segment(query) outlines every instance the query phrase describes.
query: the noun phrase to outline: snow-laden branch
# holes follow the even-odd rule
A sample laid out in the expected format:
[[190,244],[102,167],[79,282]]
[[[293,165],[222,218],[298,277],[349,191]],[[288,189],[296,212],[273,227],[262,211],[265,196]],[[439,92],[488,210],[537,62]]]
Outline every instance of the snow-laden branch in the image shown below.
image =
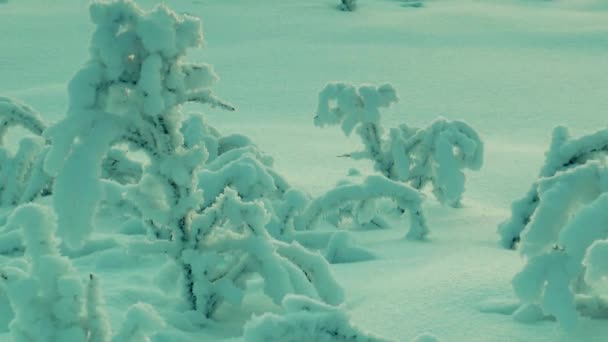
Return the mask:
[[197,309],[204,313],[206,317],[211,317],[219,305],[225,300],[239,306],[245,290],[243,279],[253,273],[258,273],[264,280],[264,292],[278,304],[288,293],[297,293],[319,299],[332,304],[340,304],[343,299],[343,292],[333,279],[328,263],[320,254],[310,252],[296,243],[288,244],[275,240],[265,229],[269,216],[261,202],[244,202],[233,189],[226,188],[213,205],[205,210],[192,223],[192,244],[182,252],[181,259],[191,267],[192,275],[190,285]]
[[592,160],[601,160],[608,152],[608,129],[601,130],[589,135],[574,139],[570,138],[566,127],[558,126],[553,130],[551,146],[546,154],[545,162],[540,171],[538,178],[524,197],[513,202],[511,210],[511,217],[499,225],[498,231],[501,237],[501,243],[503,247],[513,249],[521,239],[520,235],[528,225],[535,214],[540,203],[538,187],[543,178],[551,177],[561,172],[583,165]]
[[318,219],[325,213],[334,210],[348,202],[360,202],[380,198],[389,198],[395,201],[397,205],[403,212],[408,211],[410,218],[410,228],[406,236],[409,239],[419,240],[424,238],[428,234],[428,229],[421,208],[422,197],[418,191],[404,184],[392,181],[382,176],[369,176],[360,184],[347,184],[339,186],[318,197],[311,201],[303,212],[295,218],[295,228],[298,230],[310,230]]
[[336,307],[319,302],[303,296],[289,295],[281,302],[285,312],[281,314],[266,313],[260,316],[254,316],[245,326],[244,337],[246,342],[283,341],[291,340],[296,341],[323,341],[386,342],[390,340],[375,336],[358,328],[352,324],[343,307]]

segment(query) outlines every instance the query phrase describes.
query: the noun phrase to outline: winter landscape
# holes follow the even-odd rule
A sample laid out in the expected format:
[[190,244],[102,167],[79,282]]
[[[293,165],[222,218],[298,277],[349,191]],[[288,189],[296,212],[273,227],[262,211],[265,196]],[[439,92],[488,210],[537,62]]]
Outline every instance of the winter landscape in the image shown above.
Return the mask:
[[608,107],[606,75],[608,68],[608,3],[604,0],[259,0],[124,0],[84,1],[0,0],[0,341],[163,341],[606,341],[608,335],[608,129],[603,113]]

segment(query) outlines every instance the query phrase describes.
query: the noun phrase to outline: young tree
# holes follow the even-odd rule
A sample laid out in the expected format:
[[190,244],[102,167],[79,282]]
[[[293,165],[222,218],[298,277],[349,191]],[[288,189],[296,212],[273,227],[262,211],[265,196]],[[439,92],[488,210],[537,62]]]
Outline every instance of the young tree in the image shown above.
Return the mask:
[[[44,163],[45,170],[56,177],[54,187],[54,208],[58,215],[59,231],[64,241],[71,245],[80,245],[93,228],[93,219],[101,199],[109,196],[114,203],[133,204],[135,213],[148,225],[155,240],[138,245],[140,250],[166,253],[178,264],[182,272],[183,293],[188,306],[209,318],[223,301],[239,304],[244,292],[245,279],[254,272],[265,278],[265,292],[278,303],[288,293],[300,293],[334,304],[343,301],[342,291],[333,279],[327,263],[320,254],[312,253],[297,244],[288,244],[274,239],[266,230],[270,210],[265,203],[286,193],[286,182],[270,169],[269,163],[247,138],[237,135],[223,137],[201,120],[182,113],[181,106],[190,101],[235,110],[217,97],[208,88],[218,78],[209,65],[184,61],[187,48],[201,46],[202,30],[199,19],[186,15],[178,15],[161,4],[149,12],[142,11],[130,0],[109,1],[91,4],[91,16],[96,26],[91,45],[91,58],[70,83],[70,105],[67,117],[45,132],[53,143]],[[101,179],[103,161],[114,155],[113,147],[126,145],[130,151],[142,151],[150,161],[141,168],[129,167],[116,172],[126,177],[124,184]],[[256,177],[250,177],[250,171],[258,171]],[[72,210],[77,203],[79,211]]]
[[389,83],[378,87],[370,85],[355,86],[345,83],[330,83],[319,93],[319,103],[314,121],[316,126],[339,125],[348,137],[354,130],[360,136],[365,150],[345,155],[354,159],[370,159],[374,164],[375,169],[391,180],[407,183],[417,189],[421,189],[428,184],[432,184],[434,196],[441,202],[454,207],[459,206],[464,189],[465,177],[462,169],[468,168],[475,170],[480,169],[483,163],[483,144],[478,135],[469,125],[461,121],[451,121],[441,118],[436,120],[430,125],[421,129],[410,127],[404,124],[396,128],[391,128],[387,136],[380,122],[380,108],[389,106],[397,101],[396,91]]
[[26,249],[26,256],[31,264],[30,269],[24,270],[10,266],[0,272],[2,283],[6,289],[15,316],[9,327],[12,336],[15,342],[26,341],[107,341],[111,331],[107,330],[103,314],[97,314],[102,308],[96,306],[97,292],[91,293],[85,290],[81,280],[69,259],[60,255],[54,235],[55,227],[55,216],[49,209],[35,204],[27,204],[14,211],[9,219],[8,224],[18,227],[22,233]]
[[[577,139],[570,139],[565,128],[559,127],[554,130],[553,141],[540,177],[524,199],[513,204],[513,217],[499,228],[504,246],[512,247],[517,240],[521,253],[526,259],[526,264],[513,280],[513,288],[524,304],[515,316],[522,320],[548,315],[555,317],[564,328],[571,329],[576,325],[579,314],[603,318],[608,312],[607,302],[595,288],[600,279],[608,274],[605,261],[598,259],[597,255],[603,255],[603,246],[608,236],[608,182],[608,171],[601,155],[608,151],[608,131],[602,131]],[[541,314],[528,315],[535,310]]]
[[537,181],[533,183],[530,189],[524,197],[513,202],[511,210],[511,217],[506,221],[500,224],[498,231],[501,238],[501,244],[506,248],[514,249],[521,238],[521,234],[530,223],[540,203],[538,191],[539,181],[545,178],[551,177],[559,173],[587,163],[588,161],[602,159],[608,152],[608,129],[600,130],[592,134],[575,139],[571,138],[566,127],[560,126],[553,129],[552,140],[549,150],[546,154],[546,160],[540,171]]

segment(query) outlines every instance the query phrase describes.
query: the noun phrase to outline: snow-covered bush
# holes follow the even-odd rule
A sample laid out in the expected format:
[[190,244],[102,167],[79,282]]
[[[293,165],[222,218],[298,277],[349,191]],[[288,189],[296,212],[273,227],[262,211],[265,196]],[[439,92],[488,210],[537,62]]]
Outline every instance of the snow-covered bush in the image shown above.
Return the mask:
[[[90,274],[86,286],[68,258],[60,255],[58,242],[55,238],[56,218],[53,212],[47,208],[36,204],[26,204],[16,209],[9,218],[8,225],[15,226],[22,233],[25,246],[25,256],[28,261],[26,269],[14,267],[6,267],[0,270],[0,284],[6,291],[14,313],[14,317],[9,326],[11,336],[15,342],[71,341],[76,342],[108,342],[112,337],[112,330],[105,309],[105,305],[97,277]],[[127,318],[120,333],[111,340],[116,342],[139,341],[149,341],[145,335],[162,327],[162,321],[151,307],[147,309],[148,315],[135,314],[143,304],[137,304],[130,307],[127,313]],[[131,338],[141,336],[139,340]],[[153,321],[150,317],[157,317]]]
[[187,249],[181,250],[181,258],[192,266],[192,299],[196,301],[196,308],[209,318],[224,300],[239,306],[245,293],[245,281],[253,273],[259,274],[264,280],[264,292],[278,304],[288,293],[297,293],[319,299],[331,304],[340,304],[343,300],[343,292],[333,279],[326,260],[320,254],[311,252],[296,243],[288,244],[272,238],[265,228],[270,217],[261,202],[243,202],[234,190],[227,188],[213,205],[205,210],[192,221],[192,233],[193,239]]
[[554,128],[550,149],[546,153],[546,160],[540,171],[537,181],[533,183],[530,189],[524,197],[513,202],[511,217],[506,221],[500,224],[498,231],[501,237],[501,244],[506,248],[515,248],[520,240],[522,232],[528,227],[540,204],[539,191],[539,183],[545,178],[551,177],[559,173],[582,165],[592,160],[602,160],[608,152],[608,129],[601,130],[589,135],[584,136],[577,139],[570,138],[566,127],[561,126]]
[[[602,155],[608,150],[608,129],[577,139],[569,139],[565,128],[559,127],[553,132],[553,141],[540,177],[526,197],[513,204],[513,217],[500,227],[505,247],[513,247],[514,241],[519,241],[519,249],[527,261],[522,271],[517,274],[513,280],[515,292],[524,304],[515,317],[541,317],[546,314],[555,317],[565,329],[575,327],[579,314],[592,316],[605,317],[608,312],[607,300],[595,285],[601,284],[608,275],[606,261],[597,257],[604,255],[604,246],[608,240],[608,171]],[[543,314],[530,315],[523,312],[532,312],[534,307]]]
[[[197,115],[184,115],[182,105],[188,102],[196,102],[231,110],[235,109],[219,99],[208,89],[217,77],[209,65],[185,62],[186,49],[201,46],[203,36],[199,19],[186,15],[178,15],[161,4],[149,12],[142,11],[130,0],[93,2],[90,15],[97,26],[91,44],[91,58],[69,83],[70,105],[67,117],[45,132],[53,143],[44,164],[45,170],[56,177],[54,185],[54,208],[58,215],[59,233],[68,245],[79,245],[93,229],[93,220],[101,200],[133,206],[130,210],[149,227],[153,240],[134,244],[133,251],[153,253],[160,252],[170,256],[182,271],[181,282],[186,305],[209,319],[224,300],[239,305],[244,294],[246,278],[255,272],[265,280],[265,292],[278,304],[287,293],[299,293],[333,304],[343,302],[343,292],[333,279],[328,264],[321,254],[311,252],[296,243],[286,243],[275,239],[265,230],[271,216],[281,209],[281,220],[288,219],[297,203],[281,200],[288,197],[286,182],[271,169],[272,162],[245,137],[240,135],[222,136]],[[110,168],[118,161],[128,159],[124,146],[130,151],[142,151],[148,160],[145,164],[122,162],[122,167]],[[105,171],[118,181],[102,180]],[[280,205],[271,202],[280,199]]]
[[339,9],[343,11],[353,11],[355,10],[357,5],[356,2],[358,1],[354,0],[341,0],[341,4],[339,5]]
[[29,261],[30,269],[23,270],[15,267],[7,267],[0,272],[2,283],[6,290],[15,316],[9,327],[11,335],[15,342],[24,341],[87,341],[87,335],[95,336],[89,341],[106,341],[109,331],[105,328],[106,324],[95,303],[98,293],[85,290],[82,282],[69,259],[60,255],[57,242],[54,237],[55,225],[55,216],[49,209],[33,204],[28,204],[15,210],[9,219],[9,224],[20,228],[26,248],[26,257]]
[[354,131],[360,136],[365,150],[345,155],[355,159],[369,159],[374,162],[375,169],[391,180],[407,183],[417,189],[421,189],[428,184],[432,185],[434,195],[441,202],[455,207],[459,206],[464,189],[465,177],[462,170],[466,168],[476,170],[481,168],[483,161],[483,144],[475,130],[463,121],[451,121],[440,118],[424,128],[414,128],[403,124],[396,128],[391,128],[386,135],[380,123],[380,108],[389,106],[397,101],[396,91],[389,83],[378,87],[370,85],[355,86],[345,83],[330,83],[319,93],[319,103],[314,121],[316,126],[339,125],[347,136]]
[[[13,206],[32,201],[38,196],[44,193],[48,193],[50,178],[42,169],[42,163],[47,152],[44,139],[40,137],[44,131],[46,127],[39,114],[30,107],[10,98],[0,97],[0,206]],[[5,146],[5,137],[8,129],[19,126],[34,134],[21,140],[15,153],[11,153]]]
[[343,308],[328,305],[303,296],[289,295],[283,301],[283,308],[285,312],[281,315],[268,313],[251,319],[245,326],[244,336],[245,342],[286,341],[308,341],[329,342],[340,341],[363,342],[380,342],[388,340],[370,334],[352,325]]

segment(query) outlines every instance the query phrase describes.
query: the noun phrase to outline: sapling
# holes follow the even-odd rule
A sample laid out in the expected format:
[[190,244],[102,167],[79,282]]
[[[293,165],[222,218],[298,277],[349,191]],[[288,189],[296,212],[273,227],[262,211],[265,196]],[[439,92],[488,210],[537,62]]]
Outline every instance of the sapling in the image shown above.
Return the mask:
[[[288,293],[300,293],[334,304],[343,301],[342,291],[333,279],[327,263],[320,254],[312,253],[296,243],[290,244],[273,239],[266,229],[272,199],[280,199],[286,191],[286,182],[270,169],[268,160],[245,137],[237,135],[223,137],[196,116],[185,116],[181,106],[190,101],[231,110],[235,109],[214,95],[209,88],[217,78],[210,65],[185,62],[186,49],[201,46],[202,30],[199,19],[186,15],[178,15],[161,4],[149,12],[142,11],[130,0],[109,1],[91,4],[91,16],[96,27],[91,44],[91,58],[69,83],[70,105],[67,117],[46,131],[53,144],[45,161],[45,170],[56,177],[54,188],[54,207],[58,215],[60,234],[67,245],[79,245],[92,232],[94,216],[102,199],[135,207],[128,209],[148,225],[153,240],[133,245],[134,250],[142,252],[164,252],[181,268],[183,292],[187,307],[210,319],[224,300],[238,305],[246,290],[244,281],[250,274],[259,273],[265,281],[266,293],[278,303]],[[142,151],[148,160],[140,169],[132,165],[121,169],[124,185],[102,177],[104,159],[121,154],[112,149],[125,145],[129,151]],[[258,173],[252,178],[250,172]]]
[[[596,286],[606,274],[605,262],[595,257],[602,254],[602,247],[608,236],[608,181],[608,169],[605,164],[603,155],[608,151],[608,129],[576,139],[570,139],[564,126],[554,129],[552,144],[538,178],[525,198],[515,202],[512,207],[512,217],[499,227],[503,247],[514,248],[517,244],[527,263],[513,280],[513,286],[523,305],[516,315],[519,320],[549,315],[555,317],[564,328],[571,329],[577,324],[579,314],[595,317],[605,317],[608,312],[607,300],[597,290]],[[535,311],[540,313],[531,315]]]
[[455,207],[459,207],[464,189],[465,177],[462,169],[479,170],[483,162],[483,144],[475,130],[463,121],[451,121],[441,118],[436,120],[425,128],[414,128],[404,124],[385,133],[380,121],[380,108],[388,107],[397,101],[396,91],[389,83],[380,86],[364,85],[358,87],[345,83],[330,83],[319,93],[319,101],[314,121],[316,126],[340,125],[345,135],[349,136],[354,131],[358,134],[364,145],[364,150],[344,155],[356,159],[370,159],[374,164],[374,168],[387,178],[408,184],[419,190],[428,184],[432,185],[434,195],[440,202]]

